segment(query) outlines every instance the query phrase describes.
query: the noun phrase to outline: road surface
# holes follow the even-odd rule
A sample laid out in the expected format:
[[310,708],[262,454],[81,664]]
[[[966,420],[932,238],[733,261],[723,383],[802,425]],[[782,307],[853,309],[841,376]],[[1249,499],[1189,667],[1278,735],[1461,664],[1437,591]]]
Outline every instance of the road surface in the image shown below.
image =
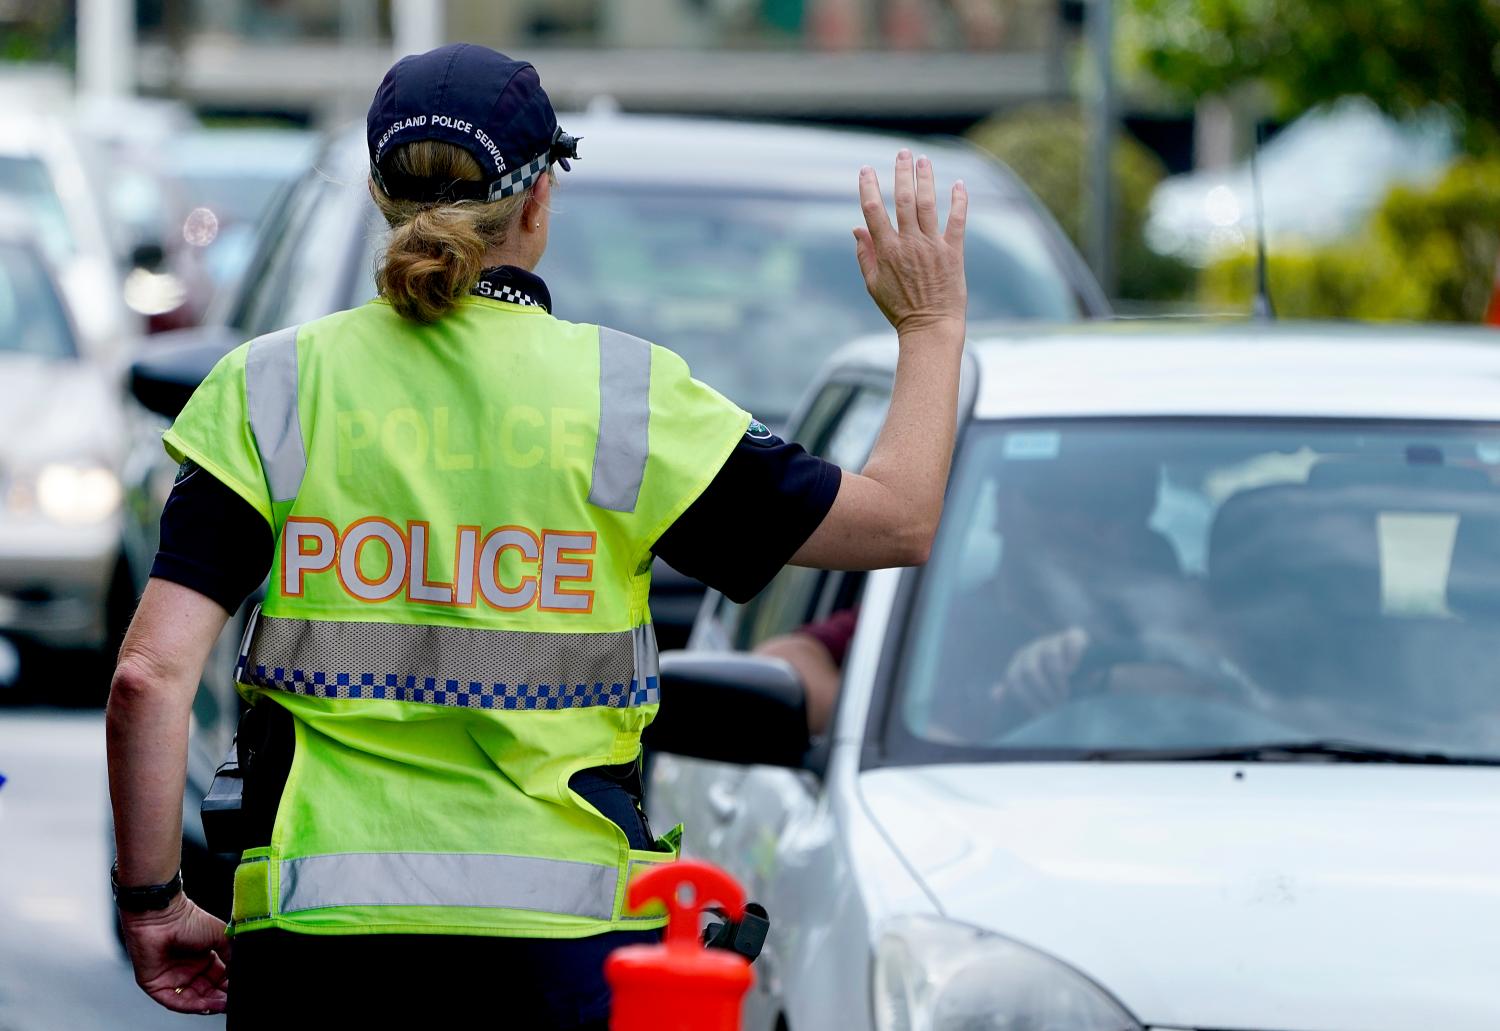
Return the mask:
[[113,937],[107,879],[111,849],[106,840],[107,798],[102,711],[94,710],[68,712],[0,707],[0,771],[8,780],[0,790],[0,1031],[141,1031],[176,1028],[223,1029],[223,1017],[182,1016],[160,1009],[139,991]]

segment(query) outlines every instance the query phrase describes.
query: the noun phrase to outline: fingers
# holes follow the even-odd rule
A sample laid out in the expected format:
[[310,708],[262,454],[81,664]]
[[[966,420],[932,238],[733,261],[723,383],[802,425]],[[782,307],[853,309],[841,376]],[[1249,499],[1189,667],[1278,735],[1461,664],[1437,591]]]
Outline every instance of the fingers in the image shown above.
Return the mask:
[[894,194],[896,214],[896,223],[898,231],[903,234],[915,232],[918,228],[912,155],[910,150],[902,149],[896,156]]
[[939,232],[935,193],[934,173],[931,161],[924,155],[917,159],[915,170],[915,208],[918,227],[924,234],[936,236]]
[[963,180],[957,180],[953,186],[950,211],[944,235],[947,242],[952,246],[961,247],[963,242],[968,206],[968,196]]
[[877,177],[873,168],[866,166],[860,170],[859,181],[859,190],[862,212],[865,219],[868,235],[874,243],[878,243],[891,234],[892,229],[881,193]]
[[862,227],[856,227],[853,231],[856,243],[856,256],[860,271],[867,284],[873,281],[876,274],[877,261],[873,241],[868,230]]
[[177,988],[157,988],[149,991],[151,998],[163,1007],[176,1012],[195,1014],[223,1013],[227,1006],[228,982],[226,978],[216,981],[200,975],[188,983]]

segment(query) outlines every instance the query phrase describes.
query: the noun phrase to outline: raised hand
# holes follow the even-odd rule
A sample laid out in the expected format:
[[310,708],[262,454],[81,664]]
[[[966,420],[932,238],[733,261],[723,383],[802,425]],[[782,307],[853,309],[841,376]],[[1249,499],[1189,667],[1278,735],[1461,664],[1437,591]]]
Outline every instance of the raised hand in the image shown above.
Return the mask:
[[964,229],[967,210],[967,193],[962,181],[954,183],[947,228],[939,228],[932,163],[924,156],[914,160],[910,150],[901,150],[896,159],[894,193],[897,225],[891,224],[874,169],[867,166],[860,170],[859,190],[865,226],[854,228],[857,259],[869,293],[898,332],[950,321],[962,323],[966,306],[966,285],[963,260]]

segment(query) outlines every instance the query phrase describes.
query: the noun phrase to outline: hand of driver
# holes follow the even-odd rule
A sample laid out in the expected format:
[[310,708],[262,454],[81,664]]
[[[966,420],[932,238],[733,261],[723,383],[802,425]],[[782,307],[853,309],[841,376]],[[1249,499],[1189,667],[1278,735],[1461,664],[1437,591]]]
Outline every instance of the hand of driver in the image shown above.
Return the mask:
[[230,948],[225,923],[195,905],[180,893],[165,910],[142,913],[121,913],[126,946],[139,986],[159,1004],[177,1012],[200,1014],[220,1013],[226,1010],[228,981],[226,964]]
[[933,168],[926,156],[914,160],[910,150],[901,150],[896,159],[894,191],[896,226],[891,225],[874,169],[867,166],[860,170],[859,191],[866,226],[854,228],[858,263],[869,293],[897,332],[949,321],[963,322],[966,304],[963,244],[968,197],[961,180],[954,185],[946,230],[938,225]]
[[1088,632],[1076,627],[1032,641],[1019,650],[1013,657],[1002,680],[995,687],[993,697],[997,702],[1004,701],[1033,716],[1048,711],[1066,702],[1071,690],[1071,679],[1089,642]]

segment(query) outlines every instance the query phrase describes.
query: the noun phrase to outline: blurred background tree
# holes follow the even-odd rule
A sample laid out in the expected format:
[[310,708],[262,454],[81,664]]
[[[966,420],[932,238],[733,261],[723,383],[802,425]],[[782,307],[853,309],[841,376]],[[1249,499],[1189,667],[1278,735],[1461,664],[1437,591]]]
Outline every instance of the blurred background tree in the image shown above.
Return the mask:
[[[1046,105],[995,115],[977,124],[968,134],[971,141],[1004,161],[1039,198],[1073,242],[1082,249],[1083,217],[1090,201],[1084,170],[1087,136],[1084,121],[1075,107]],[[1154,252],[1145,244],[1143,230],[1152,192],[1167,173],[1162,163],[1151,150],[1123,132],[1116,143],[1111,163],[1118,191],[1115,215],[1116,266],[1119,270],[1118,296],[1128,301],[1175,301],[1190,293],[1193,282],[1193,270],[1177,259]]]
[[[1327,247],[1273,252],[1269,257],[1268,282],[1279,313],[1285,317],[1477,321],[1483,316],[1496,278],[1496,257],[1500,250],[1500,159],[1465,158],[1456,163],[1438,184],[1430,188],[1398,187],[1391,191],[1360,238]],[[1200,300],[1209,308],[1246,310],[1253,290],[1253,256],[1244,253],[1218,262],[1205,269],[1199,285]]]
[[1363,94],[1392,115],[1402,116],[1438,104],[1462,122],[1464,143],[1474,154],[1497,148],[1500,138],[1500,0],[1127,0],[1121,33],[1128,60],[1188,104],[1255,84],[1267,87],[1277,115],[1290,116],[1344,95]]
[[[1449,114],[1465,153],[1435,185],[1393,187],[1357,236],[1334,244],[1272,249],[1268,278],[1279,315],[1297,317],[1479,321],[1493,290],[1500,243],[1500,0],[1127,0],[1121,26],[1121,47],[1128,66],[1180,104],[1196,105],[1206,98],[1233,99],[1272,118],[1289,119],[1346,95],[1363,95],[1392,117],[1404,118],[1438,108]],[[1252,291],[1254,256],[1246,252],[1219,260],[1202,271],[1197,292],[1200,303],[1212,309],[1246,310]]]

